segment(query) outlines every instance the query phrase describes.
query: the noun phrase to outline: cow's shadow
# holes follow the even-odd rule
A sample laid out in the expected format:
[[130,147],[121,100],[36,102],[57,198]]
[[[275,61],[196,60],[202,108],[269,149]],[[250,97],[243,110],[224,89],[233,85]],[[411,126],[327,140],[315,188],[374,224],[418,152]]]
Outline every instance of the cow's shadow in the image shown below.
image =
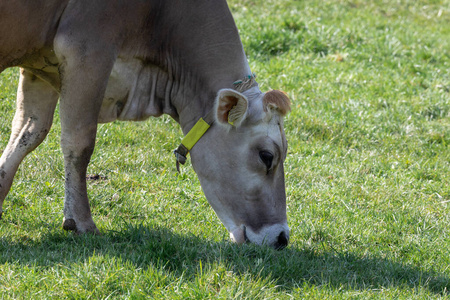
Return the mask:
[[34,241],[28,240],[13,242],[7,238],[0,238],[0,264],[9,263],[14,264],[50,266],[58,264],[69,264],[87,261],[93,254],[119,258],[124,262],[130,263],[141,269],[157,266],[162,266],[176,277],[182,276],[194,280],[201,266],[217,263],[225,263],[229,270],[236,273],[267,277],[282,289],[289,291],[302,287],[303,283],[320,287],[327,286],[336,290],[356,290],[360,291],[393,287],[417,289],[422,288],[438,296],[449,296],[450,278],[447,274],[422,270],[419,266],[399,263],[395,261],[378,257],[359,257],[351,253],[341,253],[317,251],[310,249],[295,249],[292,245],[281,251],[250,245],[235,245],[228,241],[216,242],[189,235],[179,234],[165,228],[156,228],[142,225],[138,226],[126,225],[122,230],[105,232],[100,236],[78,236],[55,230]]

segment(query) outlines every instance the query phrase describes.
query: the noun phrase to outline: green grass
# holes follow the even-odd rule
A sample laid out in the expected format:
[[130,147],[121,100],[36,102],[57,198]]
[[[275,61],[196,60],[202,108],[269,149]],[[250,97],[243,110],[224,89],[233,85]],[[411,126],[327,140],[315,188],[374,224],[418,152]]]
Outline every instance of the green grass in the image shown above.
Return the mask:
[[[450,298],[450,2],[446,0],[396,0],[260,1],[229,0],[253,71],[257,73],[262,89],[278,88],[286,91],[293,99],[293,108],[284,125],[290,146],[285,166],[291,244],[281,252],[249,245],[235,246],[228,241],[228,234],[208,204],[190,166],[184,167],[182,175],[177,175],[171,151],[181,140],[181,129],[167,117],[136,123],[114,123],[99,126],[97,147],[87,173],[103,175],[106,179],[88,182],[92,211],[103,236],[76,236],[61,229],[64,183],[62,154],[59,145],[60,129],[58,115],[47,140],[22,163],[13,187],[4,204],[4,218],[0,223],[0,299],[46,298],[139,299],[143,298],[206,299],[284,299],[299,298],[322,299],[405,299]],[[17,70],[6,70],[0,78],[0,150],[6,145],[14,109]]]

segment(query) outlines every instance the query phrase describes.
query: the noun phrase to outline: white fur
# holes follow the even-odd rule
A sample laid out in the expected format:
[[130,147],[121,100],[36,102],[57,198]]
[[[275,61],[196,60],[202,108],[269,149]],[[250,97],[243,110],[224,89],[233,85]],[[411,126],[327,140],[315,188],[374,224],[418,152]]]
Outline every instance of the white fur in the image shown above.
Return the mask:
[[260,245],[264,244],[268,245],[272,245],[276,243],[281,232],[284,232],[288,237],[289,233],[289,228],[286,222],[283,224],[276,224],[268,226],[263,227],[258,233],[253,232],[250,228],[246,228],[246,235],[250,242]]
[[[275,156],[274,164],[282,164],[286,149],[283,130],[283,117],[276,110],[264,111],[262,99],[263,95],[258,88],[254,87],[243,94],[229,89],[220,90],[216,99],[215,116],[217,121],[191,151],[192,163],[199,178],[207,199],[228,231],[233,242],[240,244],[247,242],[278,247],[280,233],[289,239],[289,228],[287,224],[284,193],[276,183],[283,175],[270,175],[273,181],[267,181],[265,167],[254,149],[264,149],[272,152]],[[229,110],[230,99],[224,99],[225,103],[220,103],[223,97],[228,96],[236,97],[244,104],[238,104],[232,114],[231,120],[237,115],[235,123],[236,130],[229,130],[234,127],[226,121],[224,115],[228,112],[222,109],[226,104]],[[270,213],[262,217],[267,218],[267,222],[258,228],[253,228],[251,220],[257,219],[258,207],[263,204]],[[283,168],[274,168],[272,172],[282,172]],[[221,111],[217,109],[222,104]]]
[[[215,109],[216,115],[215,115],[217,123],[228,128],[232,127],[231,126],[239,127],[242,122],[246,118],[248,109],[248,101],[246,97],[242,94],[234,90],[230,89],[222,89],[218,92],[215,104]],[[233,122],[233,125],[227,122],[227,123],[222,122],[217,116],[218,108],[222,101],[224,101],[224,98],[230,96],[238,98],[238,103],[231,109],[229,114],[228,121]]]
[[245,231],[244,226],[239,226],[241,227],[235,227],[237,228],[231,231],[230,232],[230,238],[234,243],[238,244],[242,244],[246,242],[245,237]]

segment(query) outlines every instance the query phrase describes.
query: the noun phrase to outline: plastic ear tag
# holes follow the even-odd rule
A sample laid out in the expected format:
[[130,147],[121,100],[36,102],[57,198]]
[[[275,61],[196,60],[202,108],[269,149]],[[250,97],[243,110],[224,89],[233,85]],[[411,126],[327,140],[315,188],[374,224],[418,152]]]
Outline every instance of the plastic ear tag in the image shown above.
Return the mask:
[[228,114],[228,123],[233,126],[234,126],[234,121],[230,119],[230,116],[232,116],[234,111],[235,111],[236,107],[236,106],[237,105],[233,106],[230,110]]

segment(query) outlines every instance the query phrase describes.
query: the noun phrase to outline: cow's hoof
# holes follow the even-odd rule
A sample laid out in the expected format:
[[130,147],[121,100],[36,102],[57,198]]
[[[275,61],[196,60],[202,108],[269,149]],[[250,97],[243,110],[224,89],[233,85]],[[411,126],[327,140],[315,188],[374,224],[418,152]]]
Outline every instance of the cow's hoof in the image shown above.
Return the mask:
[[86,234],[101,235],[101,234],[97,227],[94,225],[95,226],[90,226],[82,231],[78,230],[77,229],[77,234]]
[[96,235],[100,235],[100,232],[93,222],[88,222],[85,224],[77,224],[74,219],[64,219],[63,224],[63,229],[67,231],[72,231],[76,233],[77,234],[83,234],[87,233]]
[[77,231],[76,223],[74,219],[64,219],[63,224],[62,226],[64,230],[69,231]]

